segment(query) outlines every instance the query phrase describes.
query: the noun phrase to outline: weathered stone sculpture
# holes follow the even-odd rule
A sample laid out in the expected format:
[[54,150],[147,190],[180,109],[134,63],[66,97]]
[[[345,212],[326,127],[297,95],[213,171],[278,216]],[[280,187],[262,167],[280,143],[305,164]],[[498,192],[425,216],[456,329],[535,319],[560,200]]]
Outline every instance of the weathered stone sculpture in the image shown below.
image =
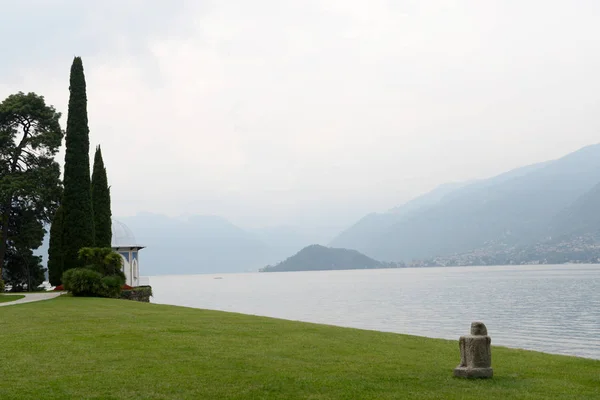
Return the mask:
[[454,369],[454,376],[458,377],[473,378],[490,378],[494,375],[491,366],[491,339],[487,334],[487,327],[481,322],[473,322],[471,325],[471,334],[466,336],[461,336],[459,340],[461,359],[460,365]]

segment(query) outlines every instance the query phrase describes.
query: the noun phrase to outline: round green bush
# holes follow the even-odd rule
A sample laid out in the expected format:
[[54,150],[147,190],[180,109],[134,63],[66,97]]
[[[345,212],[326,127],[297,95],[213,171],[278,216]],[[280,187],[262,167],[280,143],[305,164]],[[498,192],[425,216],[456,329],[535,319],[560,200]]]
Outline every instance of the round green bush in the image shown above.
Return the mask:
[[120,296],[122,287],[124,280],[121,276],[115,275],[110,276],[106,276],[102,278],[103,292],[103,297],[117,298]]
[[62,280],[65,289],[75,296],[103,296],[105,291],[102,280],[102,276],[100,273],[88,268],[75,268],[67,270],[63,275]]

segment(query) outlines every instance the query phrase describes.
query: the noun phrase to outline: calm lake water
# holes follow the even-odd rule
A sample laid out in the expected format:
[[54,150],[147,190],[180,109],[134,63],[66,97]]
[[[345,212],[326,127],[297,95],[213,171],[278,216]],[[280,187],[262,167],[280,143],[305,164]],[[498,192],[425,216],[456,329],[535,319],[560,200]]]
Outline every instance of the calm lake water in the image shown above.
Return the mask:
[[493,344],[553,353],[600,359],[600,265],[465,267],[303,272],[170,276],[150,277],[154,293],[152,302],[257,315],[342,326],[457,340],[459,336],[468,333],[472,321],[481,320],[486,324]]

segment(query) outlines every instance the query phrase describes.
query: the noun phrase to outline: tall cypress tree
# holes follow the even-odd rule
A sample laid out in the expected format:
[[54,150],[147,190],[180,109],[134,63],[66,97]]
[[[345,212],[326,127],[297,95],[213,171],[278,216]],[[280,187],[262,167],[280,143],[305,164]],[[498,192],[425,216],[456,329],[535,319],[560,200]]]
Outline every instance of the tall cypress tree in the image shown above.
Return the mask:
[[63,253],[63,208],[61,205],[57,210],[53,218],[50,230],[50,235],[48,253],[48,260],[47,265],[50,284],[54,286],[59,286],[62,282],[62,276],[64,264]]
[[110,191],[108,184],[106,170],[103,161],[100,146],[97,146],[95,154],[94,161],[91,185],[94,216],[95,242],[96,247],[111,247],[112,232],[111,215],[112,217],[111,208]]
[[64,172],[64,191],[62,204],[64,213],[63,220],[63,249],[64,263],[63,272],[78,266],[78,252],[81,248],[94,246],[94,219],[91,196],[89,149],[89,133],[87,111],[86,85],[82,61],[80,57],[74,57],[70,73],[70,92],[66,133],[66,148]]

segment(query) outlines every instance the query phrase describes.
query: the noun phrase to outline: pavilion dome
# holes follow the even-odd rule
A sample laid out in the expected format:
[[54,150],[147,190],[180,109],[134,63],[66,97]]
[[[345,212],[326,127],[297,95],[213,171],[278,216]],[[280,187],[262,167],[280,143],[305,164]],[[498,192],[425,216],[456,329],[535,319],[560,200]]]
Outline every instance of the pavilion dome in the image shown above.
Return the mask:
[[137,243],[134,235],[130,228],[125,224],[117,220],[112,219],[112,247],[124,247],[135,246]]

